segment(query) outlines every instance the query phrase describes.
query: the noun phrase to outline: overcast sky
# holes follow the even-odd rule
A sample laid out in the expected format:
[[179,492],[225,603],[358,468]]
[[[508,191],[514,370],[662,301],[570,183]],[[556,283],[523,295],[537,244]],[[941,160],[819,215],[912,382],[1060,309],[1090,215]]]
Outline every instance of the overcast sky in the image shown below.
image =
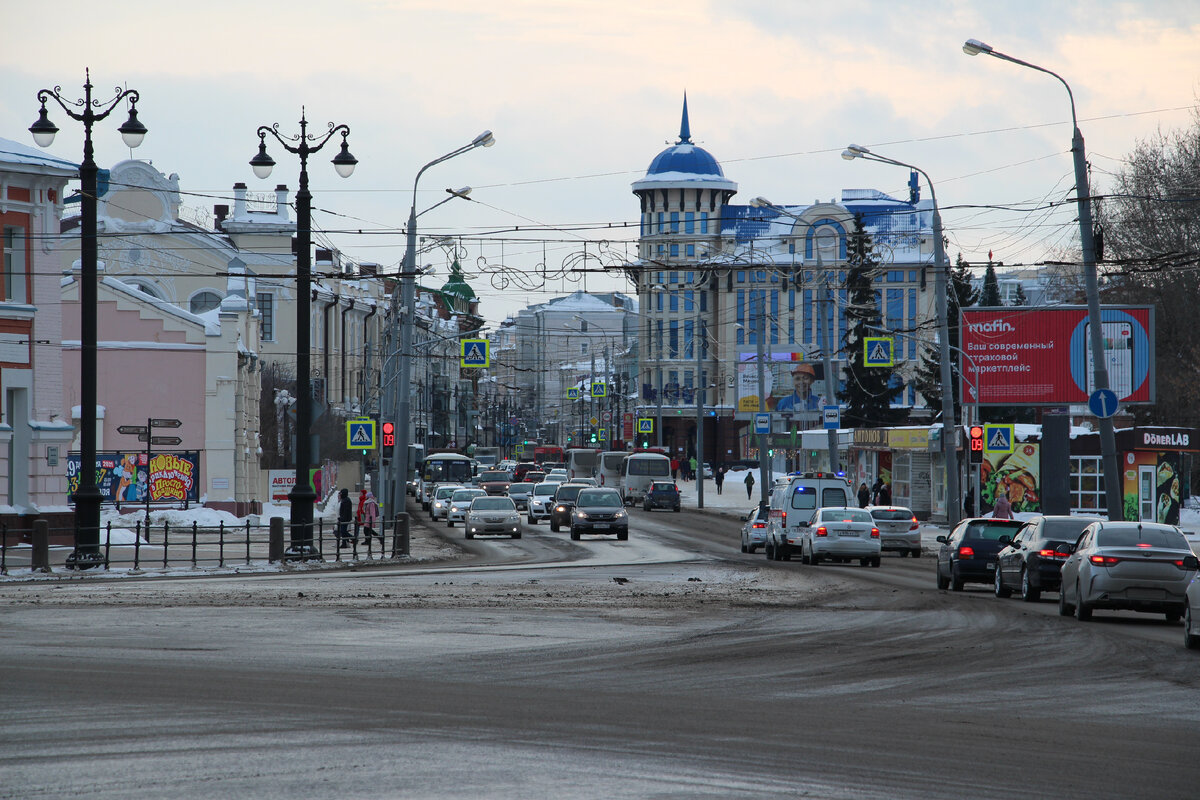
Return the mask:
[[[454,200],[419,218],[420,233],[461,236],[462,263],[489,319],[497,322],[525,305],[578,289],[627,289],[622,280],[562,271],[582,265],[597,269],[598,241],[635,238],[638,204],[629,187],[678,132],[683,93],[688,95],[693,139],[715,156],[739,189],[735,204],[762,195],[781,205],[836,199],[844,188],[875,188],[903,197],[906,171],[838,157],[850,141],[924,168],[936,182],[952,256],[1031,265],[1074,248],[1074,209],[1028,210],[1069,196],[1072,181],[1068,95],[1052,77],[995,59],[963,55],[961,43],[971,37],[1063,75],[1073,90],[1098,193],[1140,137],[1189,124],[1200,86],[1200,1],[943,2],[627,0],[582,1],[379,0],[168,3],[127,0],[107,4],[67,0],[8,14],[0,57],[0,136],[29,143],[38,89],[61,85],[68,98],[82,97],[85,67],[90,67],[96,96],[107,101],[118,84],[140,90],[139,114],[150,135],[134,155],[179,178],[185,205],[208,213],[241,180],[254,192],[298,184],[299,161],[274,144],[275,172],[266,182],[255,179],[247,163],[257,150],[256,127],[278,122],[282,133],[296,134],[303,105],[313,132],[346,122],[359,169],[345,181],[327,163],[337,152],[337,139],[309,163],[317,226],[351,258],[399,267],[414,177],[422,165],[491,129],[498,143],[429,169],[421,180],[418,211],[446,197],[444,189],[472,185],[474,202]],[[96,129],[97,162],[105,168],[128,156],[116,131],[125,115],[120,111]],[[62,130],[49,152],[78,162],[82,156],[82,126],[51,107],[51,117]],[[420,256],[444,282],[449,254],[436,246]]]

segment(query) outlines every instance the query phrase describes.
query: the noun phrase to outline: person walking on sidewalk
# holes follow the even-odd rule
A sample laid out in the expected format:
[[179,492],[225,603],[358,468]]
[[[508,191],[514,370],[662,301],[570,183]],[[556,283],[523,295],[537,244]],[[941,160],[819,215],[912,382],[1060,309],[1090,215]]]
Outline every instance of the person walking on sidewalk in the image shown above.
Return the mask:
[[747,500],[751,499],[752,497],[755,480],[753,472],[748,472],[745,480],[745,484],[747,492]]
[[344,488],[339,491],[339,505],[336,535],[338,542],[338,549],[348,546],[357,538],[348,530],[354,514],[353,502],[350,500],[348,490]]
[[699,476],[697,469],[698,464],[697,459],[693,456],[689,461],[689,469],[692,480],[702,480],[702,476]]
[[722,492],[722,485],[723,487],[725,469],[722,467],[716,470],[714,474],[714,480],[716,487],[717,493],[719,496]]
[[375,527],[378,519],[378,504],[372,492],[364,490],[360,503],[357,519],[360,526],[364,533],[364,540],[369,544],[372,537],[377,536],[382,543],[384,537],[382,533],[377,531]]

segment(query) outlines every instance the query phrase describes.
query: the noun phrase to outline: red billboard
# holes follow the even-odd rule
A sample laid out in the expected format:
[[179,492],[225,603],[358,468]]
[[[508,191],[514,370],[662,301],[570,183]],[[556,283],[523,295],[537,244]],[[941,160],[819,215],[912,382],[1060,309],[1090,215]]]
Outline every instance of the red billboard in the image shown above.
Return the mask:
[[[1095,387],[1091,357],[1089,320],[1087,306],[1059,306],[1051,307],[998,307],[962,309],[960,320],[962,395],[964,403],[976,402],[982,405],[1031,406],[1086,404]],[[1151,404],[1155,401],[1153,311],[1151,306],[1104,306],[1101,311],[1102,333],[1110,388],[1115,392],[1122,404]]]

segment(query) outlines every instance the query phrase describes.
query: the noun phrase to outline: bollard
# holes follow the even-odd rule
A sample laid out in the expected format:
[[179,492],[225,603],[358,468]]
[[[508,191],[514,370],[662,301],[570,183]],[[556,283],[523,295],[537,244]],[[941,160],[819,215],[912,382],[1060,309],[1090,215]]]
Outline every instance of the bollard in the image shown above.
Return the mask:
[[281,517],[271,517],[269,527],[269,537],[268,558],[270,563],[274,563],[282,560],[284,555],[284,528],[285,520]]
[[393,535],[392,557],[408,557],[410,553],[410,522],[409,515],[405,512],[400,512],[396,514]]
[[43,519],[33,521],[31,564],[32,570],[49,573],[51,571],[49,563],[49,553],[48,522]]

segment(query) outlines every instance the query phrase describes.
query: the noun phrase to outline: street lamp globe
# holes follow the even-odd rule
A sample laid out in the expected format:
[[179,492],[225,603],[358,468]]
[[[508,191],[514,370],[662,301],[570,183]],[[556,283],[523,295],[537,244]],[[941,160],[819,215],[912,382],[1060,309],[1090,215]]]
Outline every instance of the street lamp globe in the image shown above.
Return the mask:
[[59,129],[49,120],[45,103],[43,103],[40,110],[38,119],[29,129],[36,144],[42,148],[46,148],[51,145]]

